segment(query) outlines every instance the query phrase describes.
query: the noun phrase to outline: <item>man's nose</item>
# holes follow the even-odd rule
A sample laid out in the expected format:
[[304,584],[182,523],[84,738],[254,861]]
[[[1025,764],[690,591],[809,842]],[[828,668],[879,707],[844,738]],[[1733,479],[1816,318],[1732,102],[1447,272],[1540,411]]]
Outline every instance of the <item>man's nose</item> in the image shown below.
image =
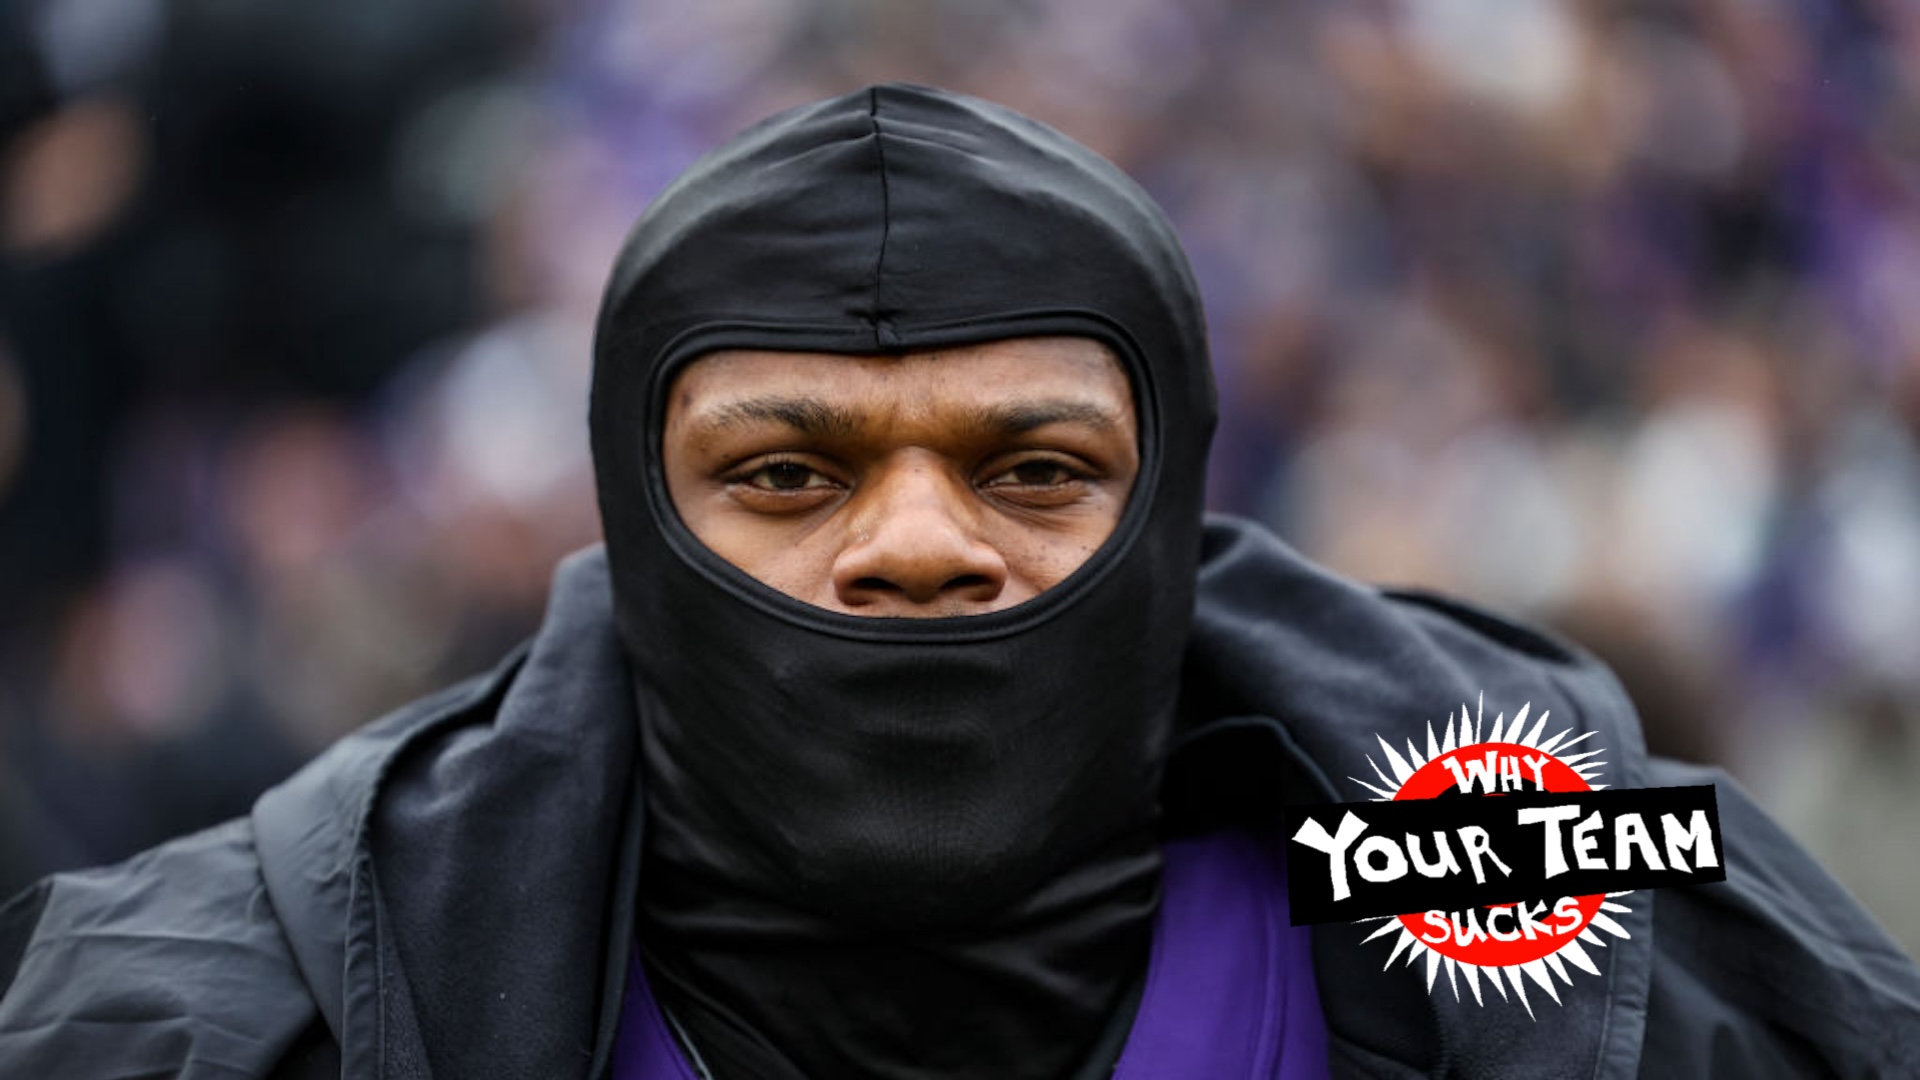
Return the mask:
[[979,535],[979,508],[972,505],[975,496],[965,481],[930,463],[911,463],[887,469],[867,480],[866,490],[855,495],[847,542],[835,560],[832,580],[839,603],[856,613],[880,616],[934,617],[989,611],[1007,588],[1009,573],[1005,557]]

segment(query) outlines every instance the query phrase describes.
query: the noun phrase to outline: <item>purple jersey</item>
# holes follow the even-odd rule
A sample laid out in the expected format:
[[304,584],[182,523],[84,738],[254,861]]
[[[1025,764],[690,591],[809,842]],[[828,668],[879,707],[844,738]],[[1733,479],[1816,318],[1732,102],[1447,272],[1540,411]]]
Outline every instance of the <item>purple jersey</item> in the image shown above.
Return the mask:
[[[1326,1031],[1313,978],[1310,929],[1290,927],[1284,869],[1278,848],[1236,831],[1167,844],[1163,899],[1157,918],[1145,987],[1133,1027],[1114,1073],[1115,1080],[1188,1080],[1193,1077],[1305,1080],[1327,1076]],[[614,1055],[613,1080],[701,1080],[679,1047],[653,996],[636,953]]]

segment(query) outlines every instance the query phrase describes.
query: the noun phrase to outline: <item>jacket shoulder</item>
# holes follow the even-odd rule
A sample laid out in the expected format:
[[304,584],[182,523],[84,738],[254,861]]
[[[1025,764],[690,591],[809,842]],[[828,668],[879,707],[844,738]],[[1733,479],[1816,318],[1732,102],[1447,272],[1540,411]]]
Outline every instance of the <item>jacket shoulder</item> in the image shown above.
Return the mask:
[[1183,683],[1186,704],[1197,717],[1266,716],[1277,722],[1323,775],[1315,796],[1334,801],[1360,790],[1334,778],[1370,775],[1367,754],[1378,752],[1376,742],[1424,744],[1428,729],[1464,706],[1483,707],[1488,721],[1526,706],[1535,721],[1551,713],[1555,727],[1593,733],[1612,756],[1611,783],[1638,787],[1645,764],[1645,744],[1636,713],[1607,667],[1571,643],[1460,601],[1426,592],[1383,589],[1349,580],[1311,563],[1261,527],[1217,514],[1208,519]]
[[345,737],[257,802],[252,815],[157,847],[118,865],[51,876],[0,907],[0,1076],[108,1077],[216,1073],[266,1077],[338,1076],[344,939],[364,816],[393,757],[419,736],[489,700],[510,680],[526,650],[522,647],[491,672],[415,701]]
[[212,1072],[269,1076],[318,1016],[293,960],[261,875],[250,823],[242,819],[168,843],[115,866],[51,876],[0,908],[0,1075],[84,1078]]

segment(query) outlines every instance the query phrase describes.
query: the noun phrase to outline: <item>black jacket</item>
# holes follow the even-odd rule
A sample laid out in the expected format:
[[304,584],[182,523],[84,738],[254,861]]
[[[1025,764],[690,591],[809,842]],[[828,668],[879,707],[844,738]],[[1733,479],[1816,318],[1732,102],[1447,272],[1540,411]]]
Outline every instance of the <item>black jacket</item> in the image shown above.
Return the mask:
[[[0,1077],[603,1077],[630,953],[641,822],[628,677],[614,636],[604,555],[595,550],[562,566],[540,635],[492,672],[368,725],[259,800],[252,815],[107,868],[52,877],[0,909]],[[1258,529],[1225,519],[1211,522],[1183,694],[1186,730],[1166,780],[1169,821],[1191,829],[1294,801],[1353,800],[1377,732],[1396,743],[1472,700],[1546,710],[1608,750],[1606,780],[1615,786],[1717,783],[1728,882],[1632,894],[1620,922],[1632,935],[1594,953],[1604,977],[1577,975],[1559,1005],[1456,1002],[1442,983],[1431,996],[1417,966],[1383,971],[1388,947],[1349,924],[1317,927],[1313,957],[1337,1076],[1920,1076],[1920,972],[1847,896],[1721,773],[1647,759],[1631,708],[1605,670],[1568,647],[1473,609],[1432,597],[1375,592],[1317,570]]]

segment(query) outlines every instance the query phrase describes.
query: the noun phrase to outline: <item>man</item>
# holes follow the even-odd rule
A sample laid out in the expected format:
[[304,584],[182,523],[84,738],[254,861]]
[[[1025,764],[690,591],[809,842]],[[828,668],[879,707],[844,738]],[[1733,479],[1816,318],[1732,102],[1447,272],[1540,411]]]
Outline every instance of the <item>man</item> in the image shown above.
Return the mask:
[[56,878],[13,902],[0,923],[0,1067],[7,1076],[1182,1077],[1898,1074],[1920,1059],[1920,977],[1850,900],[1721,779],[1728,882],[1640,896],[1594,977],[1537,1014],[1434,995],[1350,926],[1288,926],[1280,805],[1345,799],[1377,732],[1395,741],[1476,696],[1547,711],[1606,746],[1617,787],[1701,780],[1701,772],[1648,761],[1630,708],[1607,673],[1570,647],[1449,601],[1376,592],[1317,571],[1251,525],[1202,519],[1201,480],[1214,411],[1198,298],[1171,229],[1141,191],[1086,149],[1004,108],[931,90],[885,85],[771,118],[692,167],[643,217],[612,274],[598,329],[591,429],[607,545],[563,565],[540,635],[493,673],[374,723],[262,798],[250,817],[105,870]]

